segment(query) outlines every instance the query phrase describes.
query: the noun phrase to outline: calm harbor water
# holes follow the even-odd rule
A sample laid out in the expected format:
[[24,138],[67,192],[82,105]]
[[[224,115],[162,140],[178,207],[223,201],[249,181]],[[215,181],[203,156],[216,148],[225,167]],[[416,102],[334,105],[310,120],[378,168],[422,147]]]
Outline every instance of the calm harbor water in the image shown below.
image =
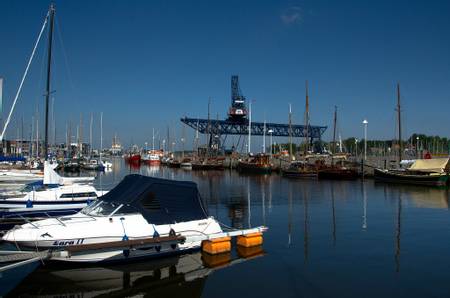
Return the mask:
[[354,181],[289,180],[276,174],[261,176],[241,175],[233,171],[213,172],[197,172],[178,169],[142,167],[130,168],[120,159],[114,159],[114,171],[103,174],[96,184],[107,189],[118,183],[126,174],[134,173],[180,180],[191,180],[196,182],[210,214],[226,225],[241,228],[267,224],[269,229],[264,238],[264,253],[257,258],[239,259],[235,251],[231,258],[239,260],[219,268],[208,268],[200,252],[169,259],[153,260],[138,263],[84,268],[46,266],[37,270],[22,281],[9,295],[13,297],[96,297],[100,296],[193,297],[374,297],[386,296],[407,297],[446,297],[450,295],[450,253],[450,216],[447,190],[376,183],[372,180]]

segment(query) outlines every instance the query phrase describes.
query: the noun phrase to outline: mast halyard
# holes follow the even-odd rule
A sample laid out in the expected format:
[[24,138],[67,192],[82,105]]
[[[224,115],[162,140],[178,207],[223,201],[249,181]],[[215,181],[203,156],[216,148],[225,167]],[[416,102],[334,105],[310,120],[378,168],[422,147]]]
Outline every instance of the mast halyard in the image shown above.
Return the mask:
[[400,86],[398,82],[397,85],[397,106],[398,124],[398,129],[399,155],[399,165],[402,159],[402,145],[401,126],[401,114],[400,95]]
[[46,84],[45,103],[45,131],[44,152],[45,156],[44,157],[46,161],[48,158],[48,128],[49,106],[50,89],[51,71],[52,48],[53,35],[54,21],[55,6],[52,2],[49,9],[49,16],[50,22],[48,40],[48,45],[47,68],[47,80]]

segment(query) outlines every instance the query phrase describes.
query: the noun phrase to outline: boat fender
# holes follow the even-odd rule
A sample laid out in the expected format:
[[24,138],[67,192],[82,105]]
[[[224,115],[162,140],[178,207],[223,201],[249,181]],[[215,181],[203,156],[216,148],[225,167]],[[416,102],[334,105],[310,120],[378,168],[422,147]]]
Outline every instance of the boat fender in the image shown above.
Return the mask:
[[[130,250],[128,249],[125,249],[123,250],[123,254],[127,259],[130,253]],[[122,241],[128,241],[129,239],[127,235],[125,233],[122,239]]]
[[[174,236],[172,237],[176,236],[176,234],[173,228],[171,228],[169,232],[169,236]],[[177,245],[174,243],[170,245],[172,249],[176,249]]]
[[29,198],[26,203],[26,208],[32,208],[33,207],[33,203]]
[[[160,235],[155,228],[154,231],[153,238],[157,238],[161,236]],[[160,252],[161,248],[161,246],[157,245],[156,247],[155,245],[155,250],[158,252]]]

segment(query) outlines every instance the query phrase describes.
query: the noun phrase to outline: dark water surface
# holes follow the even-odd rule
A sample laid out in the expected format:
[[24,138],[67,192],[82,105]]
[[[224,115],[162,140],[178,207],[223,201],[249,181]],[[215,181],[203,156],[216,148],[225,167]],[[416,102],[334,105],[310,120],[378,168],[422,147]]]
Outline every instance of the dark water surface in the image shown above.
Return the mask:
[[[197,182],[210,214],[226,225],[241,228],[266,225],[270,228],[264,238],[264,255],[251,259],[239,259],[220,268],[208,268],[200,252],[174,258],[103,267],[99,266],[89,268],[43,267],[30,275],[9,295],[36,297],[97,297],[104,296],[127,297],[132,296],[155,297],[397,297],[450,297],[450,216],[447,190],[376,183],[372,180],[360,181],[326,181],[285,179],[276,174],[265,176],[245,176],[232,171],[214,172],[198,172],[176,169],[143,167],[132,169],[125,165],[120,158],[114,161],[114,171],[104,174],[96,183],[107,189],[118,183],[124,175],[134,172],[153,176]],[[237,254],[233,251],[232,259],[237,259]]]

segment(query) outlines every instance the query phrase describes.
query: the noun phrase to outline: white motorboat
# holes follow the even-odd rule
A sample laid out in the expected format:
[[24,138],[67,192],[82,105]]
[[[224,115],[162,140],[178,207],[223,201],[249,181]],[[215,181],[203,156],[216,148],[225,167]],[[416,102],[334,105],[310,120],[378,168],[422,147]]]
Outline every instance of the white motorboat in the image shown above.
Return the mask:
[[103,171],[105,168],[101,161],[100,161],[96,159],[91,159],[82,165],[82,168],[86,170],[97,171]]
[[101,162],[100,160],[100,164],[103,165],[104,168],[107,169],[112,169],[112,165],[113,166],[111,162],[102,160]]
[[31,220],[35,220],[52,216],[58,216],[70,214],[74,214],[105,193],[104,191],[97,191],[94,186],[87,184],[81,184],[77,183],[65,184],[64,178],[58,175],[46,161],[44,168],[44,178],[43,183],[31,183],[24,188],[25,194],[17,197],[8,197],[0,199],[0,231],[4,231],[10,229],[16,224]]
[[8,171],[0,171],[0,182],[9,182],[7,183],[16,182],[21,183],[26,182],[37,181],[43,179],[43,173],[38,171],[39,172],[28,170],[12,170]]
[[[53,256],[51,260],[74,262],[87,262],[116,261],[137,258],[167,255],[200,248],[202,240],[209,239],[204,237],[224,237],[222,229],[218,221],[208,216],[204,208],[195,183],[169,180],[138,175],[127,175],[116,187],[77,214],[42,220],[18,226],[8,232],[3,236],[3,240],[23,248],[68,252]],[[256,228],[247,232],[261,232],[266,228]],[[171,241],[162,241],[167,238]],[[134,243],[124,249],[130,243]]]

